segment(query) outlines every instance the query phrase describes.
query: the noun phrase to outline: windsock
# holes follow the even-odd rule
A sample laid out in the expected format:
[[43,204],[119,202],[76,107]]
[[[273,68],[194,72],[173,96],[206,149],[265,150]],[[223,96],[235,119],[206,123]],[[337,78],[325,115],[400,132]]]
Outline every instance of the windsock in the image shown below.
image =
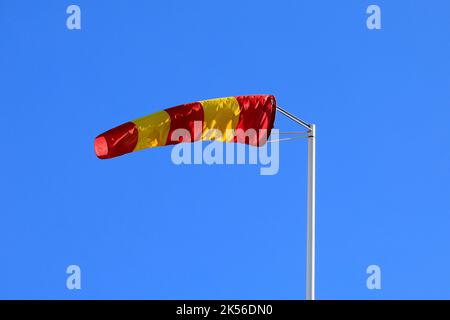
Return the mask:
[[276,101],[274,95],[249,95],[212,99],[189,103],[169,108],[163,110],[120,125],[101,134],[95,138],[94,149],[98,158],[107,159],[148,148],[171,145],[183,142],[187,143],[202,140],[218,140],[226,142],[235,142],[248,144],[254,146],[261,146],[265,144],[269,136],[274,123],[276,110]]

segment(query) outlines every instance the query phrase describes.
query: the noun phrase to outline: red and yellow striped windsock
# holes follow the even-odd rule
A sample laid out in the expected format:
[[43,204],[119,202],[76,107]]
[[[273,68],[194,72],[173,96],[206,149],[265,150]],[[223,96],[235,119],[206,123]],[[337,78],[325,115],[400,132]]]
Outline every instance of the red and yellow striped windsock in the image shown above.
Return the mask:
[[[256,146],[260,146],[265,144],[273,127],[276,109],[276,101],[273,95],[249,95],[206,100],[185,104],[166,109],[126,123],[105,132],[96,137],[94,144],[95,154],[101,159],[106,159],[147,148],[201,140],[220,140],[226,142],[238,142]],[[257,134],[245,136],[243,140],[237,135],[231,133],[236,131],[247,132],[252,130]],[[173,139],[174,133],[178,129],[183,129],[190,134]]]

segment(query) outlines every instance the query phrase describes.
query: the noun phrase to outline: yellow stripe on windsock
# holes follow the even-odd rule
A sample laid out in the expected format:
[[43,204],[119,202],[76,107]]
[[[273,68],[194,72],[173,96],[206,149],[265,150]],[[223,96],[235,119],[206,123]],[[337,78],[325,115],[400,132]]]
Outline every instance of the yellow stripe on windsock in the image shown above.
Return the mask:
[[133,121],[138,129],[138,140],[136,145],[133,151],[137,151],[143,149],[151,147],[163,146],[166,145],[167,137],[170,129],[171,119],[168,113],[163,110],[147,116],[142,117]]
[[[204,116],[204,120],[202,140],[216,140],[230,142],[234,140],[234,135],[228,130],[235,130],[239,120],[240,108],[239,104],[235,97],[228,97],[226,98],[222,98],[200,101],[203,108]],[[220,130],[218,132],[212,129]]]

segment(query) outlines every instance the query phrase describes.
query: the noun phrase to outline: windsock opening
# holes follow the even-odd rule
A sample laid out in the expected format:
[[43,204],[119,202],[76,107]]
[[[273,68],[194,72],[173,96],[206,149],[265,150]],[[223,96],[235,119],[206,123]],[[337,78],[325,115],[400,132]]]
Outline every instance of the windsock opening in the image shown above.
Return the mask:
[[95,154],[96,152],[97,157],[102,158],[106,157],[108,154],[108,145],[106,140],[105,137],[101,136],[100,136],[95,139],[94,144]]

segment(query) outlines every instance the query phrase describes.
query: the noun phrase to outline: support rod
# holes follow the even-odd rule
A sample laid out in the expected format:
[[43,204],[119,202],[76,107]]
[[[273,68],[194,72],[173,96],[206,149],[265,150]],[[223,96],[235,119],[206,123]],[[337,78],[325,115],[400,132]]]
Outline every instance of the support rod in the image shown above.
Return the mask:
[[277,111],[278,111],[293,121],[301,125],[305,128],[309,130],[310,128],[310,124],[298,118],[290,113],[279,106],[276,106]]

